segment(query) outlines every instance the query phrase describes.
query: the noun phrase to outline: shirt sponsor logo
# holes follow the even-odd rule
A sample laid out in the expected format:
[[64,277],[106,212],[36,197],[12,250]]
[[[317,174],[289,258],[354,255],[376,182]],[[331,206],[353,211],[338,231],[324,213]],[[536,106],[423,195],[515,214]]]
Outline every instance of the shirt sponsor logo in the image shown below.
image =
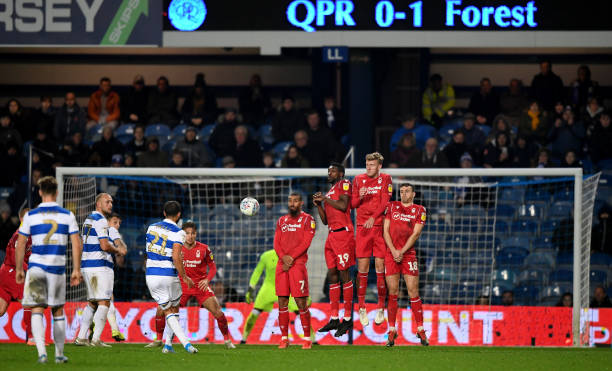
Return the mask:
[[403,221],[408,222],[412,219],[416,219],[416,216],[407,214],[405,214],[398,212],[394,212],[392,215],[392,219],[395,220]]
[[194,268],[201,264],[202,260],[201,259],[199,260],[184,260],[184,266],[190,268]]
[[297,231],[297,228],[301,228],[303,226],[300,224],[283,224],[281,227],[282,232],[293,231]]

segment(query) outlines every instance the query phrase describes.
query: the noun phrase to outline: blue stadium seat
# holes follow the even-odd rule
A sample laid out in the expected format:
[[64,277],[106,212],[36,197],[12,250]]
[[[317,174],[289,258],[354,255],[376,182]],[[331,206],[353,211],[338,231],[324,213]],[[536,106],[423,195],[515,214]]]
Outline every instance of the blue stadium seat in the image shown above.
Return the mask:
[[529,249],[530,247],[530,239],[524,236],[513,236],[503,239],[501,243],[504,248],[507,247],[516,247],[525,249]]
[[606,271],[596,270],[591,270],[590,273],[590,284],[591,288],[593,288],[598,285],[601,285],[605,287],[607,286],[607,273]]
[[609,255],[605,253],[595,253],[590,256],[590,265],[592,270],[594,269],[603,270],[607,270],[612,263],[612,257]]
[[456,216],[471,217],[478,217],[484,215],[487,211],[482,207],[478,205],[464,205],[464,206],[458,209],[457,210]]
[[612,298],[612,285],[610,285],[607,289],[606,293],[607,293],[608,296]]
[[533,202],[527,202],[519,206],[517,213],[518,218],[523,219],[533,219],[540,220],[544,218],[546,213],[546,202],[539,202],[535,201]]
[[549,253],[541,252],[533,252],[526,257],[525,262],[525,266],[529,268],[539,268],[543,269],[546,268],[550,270],[555,267],[555,256]]
[[469,238],[467,235],[457,234],[456,235],[457,231],[456,229],[454,233],[447,238],[447,246],[453,248],[468,249],[469,247]]
[[520,248],[512,247],[510,248],[503,248],[496,257],[496,266],[499,268],[513,268],[515,269],[521,267],[529,251],[525,248]]
[[501,305],[501,300],[503,292],[506,291],[510,290],[510,288],[504,286],[494,285],[493,285],[490,290],[491,304],[494,305]]
[[289,212],[288,207],[287,205],[283,204],[278,204],[273,206],[272,211],[274,216],[279,217],[288,213]]
[[[104,126],[100,124],[97,124],[89,129],[85,135],[83,139],[84,143],[90,145],[100,140],[102,136],[102,133]],[[24,143],[24,150],[26,149],[26,145]]]
[[192,217],[195,219],[206,219],[212,214],[212,210],[208,204],[194,204],[192,208]]
[[137,272],[141,272],[143,269],[145,263],[146,255],[144,248],[129,248],[126,258],[128,266],[130,267],[132,271]]
[[546,220],[545,220],[540,224],[540,228],[542,236],[547,236],[551,237],[556,229],[559,228],[560,225],[562,221],[561,219],[550,218]]
[[161,145],[162,143],[161,150],[169,154],[171,154],[175,146],[178,139],[181,139],[179,138],[171,138],[171,139],[167,141],[164,143],[161,141],[160,140]]
[[489,135],[491,131],[491,127],[486,125],[481,125],[477,124],[479,125],[474,125],[479,129],[487,136]]
[[457,281],[458,275],[456,271],[451,267],[441,266],[443,267],[435,267],[434,270],[433,274],[434,280],[439,281],[449,281],[453,282]]
[[556,264],[559,269],[562,267],[569,268],[571,271],[573,264],[573,254],[572,252],[562,251],[564,252],[559,252],[556,259]]
[[522,285],[517,287],[513,290],[514,294],[515,304],[530,305],[534,305],[538,302],[539,294],[539,288],[534,286],[526,285]]
[[215,127],[215,124],[205,125],[199,132],[198,135],[198,139],[204,143],[208,143],[211,135]]
[[512,222],[511,229],[511,235],[526,235],[534,237],[537,235],[538,227],[538,223],[532,220],[519,220]]
[[266,125],[262,125],[259,129],[259,142],[262,147],[267,151],[268,150],[273,146],[275,140],[272,134],[272,125],[268,124],[264,124]]
[[280,142],[275,145],[272,149],[273,154],[274,153],[276,157],[281,158],[283,157],[290,146],[290,145],[294,143],[290,141],[286,141],[284,142]]
[[436,130],[433,126],[426,124],[418,124],[414,131],[416,141],[416,145],[419,149],[423,150],[425,146],[426,141],[430,138],[438,136]]
[[474,234],[477,232],[479,227],[477,219],[469,217],[462,218],[458,218],[454,220],[453,229],[455,233]]
[[509,204],[498,204],[496,208],[490,210],[497,215],[496,216],[512,219],[514,216],[516,212],[516,207],[513,206]]
[[160,141],[161,143],[162,138],[168,139],[172,132],[169,126],[160,123],[158,124],[150,125],[146,127],[145,132],[145,136],[148,137],[152,136],[156,136]]
[[351,137],[349,134],[345,134],[347,135],[343,135],[340,139],[340,142],[345,148],[347,150],[350,148],[351,144]]
[[496,220],[495,229],[496,234],[502,235],[499,237],[502,237],[508,234],[509,231],[508,222],[507,222],[503,220]]
[[118,137],[124,135],[129,135],[133,136],[135,124],[123,124],[121,125],[115,129],[114,133],[116,137]]
[[573,280],[573,273],[571,270],[563,269],[558,269],[550,273],[549,277],[549,281],[552,283],[553,282],[558,283],[562,282],[567,283],[571,283]]
[[517,276],[516,272],[511,269],[499,269],[493,271],[492,278],[493,285],[502,287],[507,290],[511,290],[514,286],[516,282]]
[[172,134],[170,134],[172,138],[182,138],[185,134],[186,130],[188,126],[184,124],[180,124],[173,128],[171,133]]
[[524,199],[525,193],[525,187],[516,188],[518,187],[504,187],[501,192],[499,199],[501,201],[508,201],[518,203],[522,203]]
[[545,286],[541,293],[540,305],[555,306],[556,304],[566,292],[571,292],[572,290],[571,285],[563,284],[552,284],[548,286]]
[[544,201],[549,202],[551,198],[551,193],[546,190],[540,190],[528,189],[525,195],[525,201],[526,203],[532,201]]
[[555,248],[552,243],[552,238],[548,236],[543,236],[533,241],[532,248],[534,251],[537,250],[554,250]]
[[573,208],[573,203],[570,201],[555,201],[550,208],[548,212],[548,217],[550,218],[563,219],[567,218],[571,216],[571,212]]
[[574,194],[573,191],[567,190],[562,190],[555,192],[553,195],[553,202],[564,201],[572,202],[574,198]]
[[547,284],[550,273],[550,269],[536,269],[530,268],[532,269],[525,269],[519,274],[518,281],[521,285],[530,285],[541,286]]
[[6,199],[13,193],[14,189],[13,187],[0,187],[0,199]]

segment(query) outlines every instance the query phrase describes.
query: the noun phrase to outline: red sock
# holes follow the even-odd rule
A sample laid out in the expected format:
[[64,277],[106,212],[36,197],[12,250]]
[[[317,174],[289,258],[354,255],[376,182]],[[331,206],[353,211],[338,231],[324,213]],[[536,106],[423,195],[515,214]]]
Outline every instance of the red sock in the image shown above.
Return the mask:
[[359,308],[365,308],[365,297],[367,288],[368,274],[369,273],[365,273],[359,272],[358,275],[358,298]]
[[23,315],[23,320],[25,325],[26,337],[26,341],[31,338],[32,338],[31,325],[31,315],[32,313],[31,308],[24,308]]
[[422,303],[420,297],[415,297],[417,298],[411,298],[410,302],[411,304],[411,309],[413,313],[414,318],[418,327],[423,327],[423,318]]
[[350,281],[343,284],[343,288],[344,308],[344,315],[345,319],[347,317],[352,319],[353,303],[353,283],[354,282]]
[[339,314],[340,289],[340,284],[338,283],[334,283],[336,284],[330,284],[329,289],[329,293],[331,308],[331,317],[336,318],[338,318]]
[[279,328],[280,326],[282,336],[287,337],[288,337],[289,316],[288,307],[281,307],[283,308],[279,308]]
[[305,340],[310,338],[311,326],[311,316],[308,308],[304,311],[300,311],[300,319],[302,326]]
[[396,323],[398,307],[398,300],[397,302],[398,296],[396,295],[392,295],[390,294],[389,296],[387,309],[388,313],[388,323],[389,327],[395,327]]
[[224,337],[225,340],[229,340],[228,324],[227,319],[223,313],[221,313],[221,314],[216,320],[220,331]]
[[165,318],[162,313],[162,316],[156,316],[155,319],[155,327],[157,336],[157,340],[161,341],[163,337],[163,335],[165,328],[166,322]]
[[378,297],[378,308],[380,309],[384,309],[385,305],[385,301],[387,294],[385,279],[385,275],[384,272],[380,273],[381,272],[376,272],[377,281]]

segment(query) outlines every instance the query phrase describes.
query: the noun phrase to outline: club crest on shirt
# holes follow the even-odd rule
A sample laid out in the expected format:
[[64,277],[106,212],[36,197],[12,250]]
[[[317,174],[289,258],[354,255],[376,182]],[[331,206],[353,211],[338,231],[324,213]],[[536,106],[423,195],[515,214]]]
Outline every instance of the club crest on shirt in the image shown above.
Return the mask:
[[302,223],[301,222],[303,218],[301,216],[298,220],[298,223]]
[[311,228],[314,229],[316,228],[316,224],[314,220],[311,220]]
[[344,183],[343,185],[343,189],[344,191],[348,191],[349,189],[349,185],[348,183]]
[[209,254],[209,256],[211,261],[215,260],[213,259],[213,255],[211,251]]
[[378,183],[381,184],[382,182],[382,178],[379,177],[378,179]]
[[414,213],[415,213],[415,208],[412,208],[411,212]]
[[426,221],[426,215],[427,214],[423,213],[422,212],[421,219],[423,222]]
[[393,188],[391,183],[390,185],[389,183],[388,188],[388,192],[392,192],[392,188]]
[[200,258],[200,250],[197,250],[196,253],[196,257],[199,258]]

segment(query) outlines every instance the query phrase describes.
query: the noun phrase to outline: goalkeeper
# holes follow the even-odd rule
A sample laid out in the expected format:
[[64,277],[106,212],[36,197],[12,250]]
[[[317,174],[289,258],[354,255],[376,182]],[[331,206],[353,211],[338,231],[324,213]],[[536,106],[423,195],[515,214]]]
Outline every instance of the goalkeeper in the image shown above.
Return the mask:
[[[246,294],[246,303],[250,304],[252,302],[255,289],[263,272],[265,271],[265,277],[260,289],[255,298],[253,310],[247,318],[243,332],[241,344],[245,344],[247,339],[255,324],[261,312],[270,312],[273,308],[274,303],[278,301],[275,291],[275,271],[279,259],[274,249],[270,249],[261,254],[259,261],[251,276],[248,290]],[[289,311],[298,312],[298,308],[294,298],[290,296],[289,307]],[[315,342],[314,335],[314,331],[311,330],[311,341]],[[312,299],[308,298],[308,304],[310,305]]]

